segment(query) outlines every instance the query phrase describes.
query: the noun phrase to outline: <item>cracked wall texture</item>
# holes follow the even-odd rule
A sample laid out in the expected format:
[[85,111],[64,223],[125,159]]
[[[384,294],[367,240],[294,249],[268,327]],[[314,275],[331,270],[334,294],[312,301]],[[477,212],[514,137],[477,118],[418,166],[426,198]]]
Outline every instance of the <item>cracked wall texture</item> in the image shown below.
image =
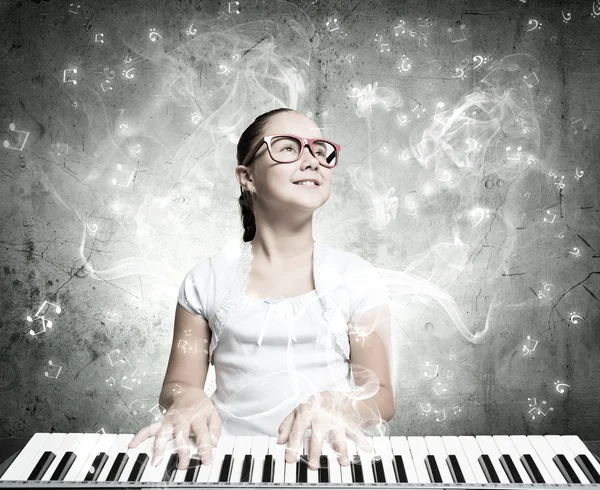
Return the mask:
[[[82,2],[38,1],[2,2],[1,11],[0,238],[1,244],[0,436],[30,435],[36,432],[134,432],[152,421],[169,354],[177,289],[185,273],[199,261],[241,241],[234,148],[242,131],[257,115],[279,106],[293,107],[316,120],[326,136],[342,144],[341,162],[335,172],[331,199],[314,216],[315,238],[358,254],[379,267],[412,272],[445,289],[455,300],[466,324],[475,331],[487,322],[490,333],[483,344],[470,344],[434,302],[414,301],[394,317],[398,410],[389,426],[391,435],[530,434],[578,434],[585,440],[600,439],[598,416],[600,357],[598,265],[598,40],[600,3],[521,0],[464,2],[349,0],[203,2],[122,1]],[[206,390],[214,391],[214,371],[211,365]]]

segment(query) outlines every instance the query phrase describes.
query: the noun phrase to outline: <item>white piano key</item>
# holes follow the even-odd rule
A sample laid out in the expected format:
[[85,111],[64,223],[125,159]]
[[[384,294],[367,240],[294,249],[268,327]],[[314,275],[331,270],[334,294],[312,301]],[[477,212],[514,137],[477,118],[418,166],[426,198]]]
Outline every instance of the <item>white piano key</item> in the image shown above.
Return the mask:
[[44,481],[49,481],[59,464],[63,457],[66,452],[75,452],[75,449],[79,443],[82,438],[84,434],[80,433],[68,433],[63,440],[61,444],[54,453],[56,457],[48,468],[41,480]]
[[552,459],[556,454],[563,454],[570,464],[582,484],[586,484],[591,483],[583,472],[574,458],[576,456],[571,449],[565,442],[561,436],[557,435],[548,435],[544,436],[531,436],[527,437],[531,440],[533,446],[539,439],[543,440],[539,444],[547,447],[551,457],[549,460],[560,473],[560,471]]
[[[409,445],[406,436],[392,436],[390,438],[393,454],[402,456],[403,463],[408,481],[410,483],[420,483],[413,460]],[[428,478],[426,482],[430,482]]]
[[[477,461],[477,457],[481,454],[479,450],[479,453],[473,461],[477,464],[476,469],[480,471],[477,474],[471,466],[471,462],[469,461],[457,436],[442,436],[441,438],[448,455],[454,454],[458,461],[466,483],[487,483],[487,480]],[[476,446],[476,442],[473,438],[473,442]]]
[[341,466],[339,462],[339,458],[338,451],[334,449],[330,441],[325,440],[323,443],[323,448],[322,453],[328,457],[329,471],[329,481],[332,483],[342,483],[341,472]]
[[217,446],[212,463],[210,465],[210,473],[208,477],[208,482],[219,482],[219,478],[225,455],[234,453],[233,452],[236,436],[224,436],[222,435],[219,440],[219,444]]
[[[551,458],[548,460],[543,459],[536,449],[531,443],[525,435],[512,435],[514,436],[509,436],[520,456],[527,454],[531,455],[546,484],[559,483],[566,483],[566,481],[554,463]],[[546,463],[552,463],[552,465]]]
[[419,436],[408,436],[407,438],[416,472],[419,483],[431,483],[425,461],[428,451],[424,438]]
[[[502,484],[503,483],[511,483],[504,469],[499,460],[501,454],[498,449],[491,436],[475,436],[475,439],[481,451],[481,453],[487,455],[490,459],[495,470]],[[459,439],[463,444],[463,438],[459,435]]]
[[140,482],[161,482],[162,480],[171,455],[175,450],[175,442],[174,438],[169,439],[166,443],[165,449],[162,457],[159,463],[155,467],[152,463],[154,455],[154,442],[155,436],[151,439],[153,439],[151,454],[149,454],[150,459],[140,479]]
[[188,468],[184,469],[176,469],[175,474],[172,481],[175,482],[185,482],[185,477],[190,466],[193,463],[191,459],[194,455],[201,459],[198,453],[198,450],[196,442],[194,438],[190,437],[188,440],[188,446],[190,457],[190,460],[188,464]]
[[394,469],[393,463],[394,457],[392,450],[390,438],[382,436],[372,436],[374,451],[377,456],[381,458],[381,462],[383,467],[386,483],[397,483],[396,475]]
[[252,442],[252,436],[237,436],[235,439],[235,443],[232,455],[233,459],[232,463],[233,463],[230,482],[241,482],[241,474],[245,456],[251,454]]
[[508,435],[497,435],[495,436],[476,436],[479,437],[492,437],[501,455],[507,454],[510,455],[513,462],[524,484],[525,483],[532,483],[532,481],[520,460],[520,455]]
[[[312,470],[308,465],[308,461],[310,461],[311,437],[307,437],[305,440],[305,452],[307,459],[307,483],[319,483],[319,469]],[[322,446],[317,457],[318,464],[320,462],[320,456],[322,453]]]
[[[250,454],[252,455],[254,462],[254,466],[251,474],[250,481],[252,483],[261,483],[262,481],[263,470],[265,461],[265,455],[271,454],[269,447],[271,438],[268,436],[254,436],[252,439],[251,450]],[[275,442],[276,444],[276,437]]]
[[441,437],[435,436],[425,436],[424,439],[430,454],[434,455],[443,481],[445,483],[454,483],[454,481],[451,474],[446,460],[448,455],[442,440]]
[[96,444],[89,453],[85,462],[80,468],[79,472],[73,481],[82,482],[92,466],[92,464],[99,453],[106,453],[108,454],[118,435],[116,434],[100,434],[100,437],[97,439]]
[[[0,479],[0,481],[14,481],[21,480],[21,476],[30,465],[29,463],[33,461],[39,451],[40,447],[44,444],[51,434],[49,433],[35,433],[29,440],[5,472]],[[29,474],[34,467],[37,460],[37,458],[29,470]],[[28,474],[23,480],[27,478]]]
[[108,458],[97,480],[100,481],[105,482],[112,467],[119,453],[124,452],[122,453],[127,453],[127,446],[134,436],[134,434],[118,434],[108,454]]
[[[134,448],[127,448],[127,454],[129,458],[123,471],[121,475],[118,480],[119,482],[127,481],[132,471],[136,461],[139,455],[144,453],[148,453],[149,458],[151,457],[148,448],[152,445],[154,441],[154,437],[150,437]],[[150,458],[146,465],[148,466],[151,463]]]
[[100,433],[84,433],[75,450],[76,458],[73,464],[65,476],[65,481],[75,481],[76,478],[81,471],[90,454],[90,453],[97,444],[101,435]]
[[[277,441],[278,437],[272,436],[274,437],[269,437],[269,454],[273,455],[274,464],[273,479],[273,483],[285,483],[285,473],[286,467],[285,454],[286,444],[279,444]],[[262,475],[258,474],[256,478],[260,483]]]
[[[298,450],[299,454],[295,455],[296,457],[296,461],[292,463],[285,462],[285,468],[284,483],[297,483],[297,465],[299,462],[301,457],[304,452],[304,438],[301,442]],[[286,451],[286,455],[290,452]],[[286,447],[287,449],[287,442]]]
[[[563,440],[571,450],[575,456],[582,454],[586,455],[598,473],[600,473],[600,464],[595,457],[580,438],[575,435],[567,435],[565,436],[561,436]],[[576,462],[575,464],[579,466]]]
[[375,480],[372,461],[375,456],[375,453],[373,449],[373,444],[372,437],[364,436],[372,450],[364,451],[357,443],[356,447],[358,456],[360,457],[363,474],[364,483],[375,483]]
[[357,452],[356,443],[346,435],[348,452],[348,456],[350,463],[348,466],[344,467],[342,466],[341,470],[342,476],[342,483],[353,483],[352,468],[352,462],[358,454]]
[[49,451],[56,453],[62,442],[66,437],[68,433],[52,433],[39,448],[36,454],[23,468],[23,470],[17,479],[20,480],[27,480],[29,476],[44,453],[44,452]]

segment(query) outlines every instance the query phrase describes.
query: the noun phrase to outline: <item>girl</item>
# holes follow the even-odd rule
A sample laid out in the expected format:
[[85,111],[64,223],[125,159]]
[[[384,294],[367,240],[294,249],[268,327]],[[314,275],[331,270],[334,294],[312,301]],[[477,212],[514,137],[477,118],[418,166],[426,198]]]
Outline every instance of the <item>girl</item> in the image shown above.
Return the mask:
[[[315,122],[294,110],[282,108],[260,115],[242,134],[237,146],[236,177],[242,188],[240,198],[244,235],[239,250],[213,255],[189,271],[180,287],[175,317],[173,343],[159,403],[167,412],[163,420],[140,430],[130,444],[130,448],[155,435],[153,465],[163,457],[167,440],[174,437],[181,470],[188,467],[190,456],[188,436],[192,431],[203,463],[209,464],[220,435],[279,435],[278,443],[287,443],[286,462],[295,462],[306,431],[310,430],[309,468],[316,470],[324,438],[331,441],[342,465],[348,465],[346,432],[362,447],[369,447],[360,427],[374,426],[393,417],[396,407],[390,347],[389,314],[386,291],[356,277],[373,266],[354,253],[342,251],[313,240],[312,215],[330,196],[333,171],[340,162],[340,146],[324,138]],[[203,390],[210,361],[215,367],[217,389],[210,399]]]

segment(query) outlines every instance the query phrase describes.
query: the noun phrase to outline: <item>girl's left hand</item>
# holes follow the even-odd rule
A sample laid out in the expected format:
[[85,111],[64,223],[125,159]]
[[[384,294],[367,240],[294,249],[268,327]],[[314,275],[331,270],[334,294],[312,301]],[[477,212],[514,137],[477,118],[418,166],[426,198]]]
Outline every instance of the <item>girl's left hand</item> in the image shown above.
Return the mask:
[[314,470],[319,468],[319,461],[324,440],[331,441],[334,449],[338,452],[340,465],[347,466],[349,462],[346,435],[346,431],[356,443],[367,451],[372,450],[360,427],[360,416],[352,406],[351,399],[342,392],[334,392],[324,391],[310,397],[303,402],[286,417],[280,425],[278,443],[283,444],[287,439],[286,462],[291,463],[295,462],[307,429],[311,428],[309,459],[309,467]]

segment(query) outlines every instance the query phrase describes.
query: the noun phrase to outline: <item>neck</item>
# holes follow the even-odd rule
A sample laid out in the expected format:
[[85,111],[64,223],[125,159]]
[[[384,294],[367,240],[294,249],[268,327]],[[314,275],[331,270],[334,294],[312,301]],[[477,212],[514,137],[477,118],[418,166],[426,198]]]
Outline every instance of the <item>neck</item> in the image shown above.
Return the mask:
[[299,229],[292,230],[284,227],[277,227],[263,226],[257,221],[256,235],[252,241],[252,251],[253,257],[258,257],[269,264],[274,265],[283,264],[311,257],[315,241],[312,235],[312,217]]

